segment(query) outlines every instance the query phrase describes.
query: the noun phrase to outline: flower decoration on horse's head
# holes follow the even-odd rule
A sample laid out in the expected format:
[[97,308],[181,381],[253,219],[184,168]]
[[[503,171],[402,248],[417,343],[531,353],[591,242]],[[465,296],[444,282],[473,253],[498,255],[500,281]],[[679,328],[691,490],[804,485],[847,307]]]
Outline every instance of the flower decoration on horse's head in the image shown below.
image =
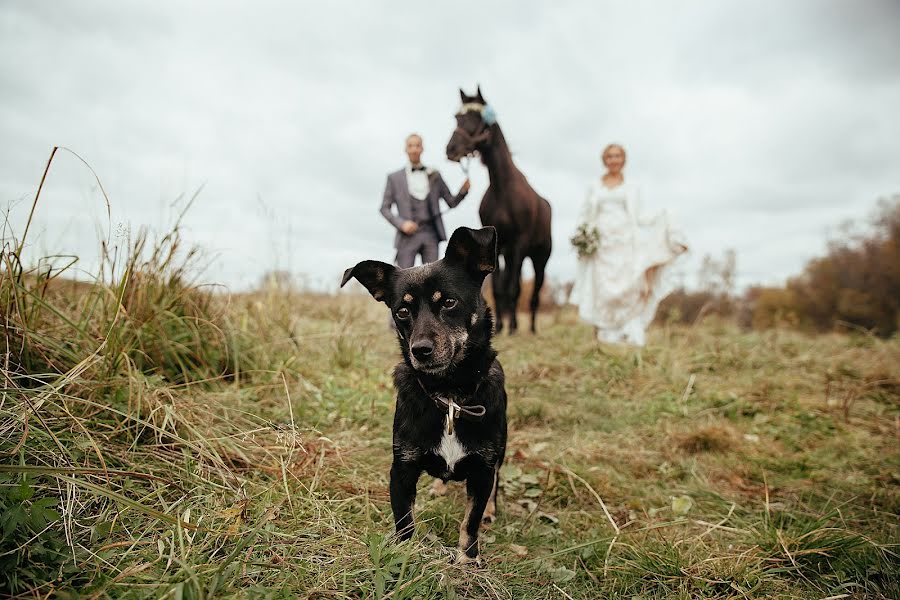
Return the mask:
[[497,121],[496,113],[492,105],[484,105],[482,112],[482,118],[485,123],[489,126],[493,125]]

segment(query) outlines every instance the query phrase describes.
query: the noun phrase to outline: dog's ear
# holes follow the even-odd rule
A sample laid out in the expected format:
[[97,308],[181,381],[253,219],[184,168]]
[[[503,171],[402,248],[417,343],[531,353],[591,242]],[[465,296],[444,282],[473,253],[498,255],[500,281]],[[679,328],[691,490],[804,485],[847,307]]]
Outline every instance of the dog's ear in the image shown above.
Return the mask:
[[497,236],[495,228],[490,225],[481,229],[476,230],[465,227],[456,229],[449,240],[445,255],[445,261],[463,265],[469,274],[479,282],[483,281],[486,275],[496,270],[497,260]]
[[353,276],[369,291],[373,298],[386,304],[390,305],[390,292],[397,267],[379,261],[367,260],[361,262],[345,271],[341,283],[342,288]]

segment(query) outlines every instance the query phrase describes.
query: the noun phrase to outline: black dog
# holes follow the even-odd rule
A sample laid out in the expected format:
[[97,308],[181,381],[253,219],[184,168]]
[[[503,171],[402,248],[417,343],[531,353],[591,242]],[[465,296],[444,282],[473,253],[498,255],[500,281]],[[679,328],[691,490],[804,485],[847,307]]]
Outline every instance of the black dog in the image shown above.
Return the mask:
[[345,272],[341,286],[355,276],[377,300],[383,301],[392,311],[404,360],[394,369],[394,381],[398,394],[393,430],[393,459],[390,482],[391,503],[398,535],[402,540],[411,537],[414,528],[413,513],[417,482],[422,471],[442,480],[466,481],[468,500],[465,516],[460,526],[458,562],[478,560],[478,535],[483,516],[489,523],[495,516],[498,472],[504,458],[507,433],[504,374],[491,343],[493,324],[491,312],[480,292],[485,275],[495,270],[497,258],[496,230],[491,226],[478,230],[461,227],[453,233],[442,261],[403,270],[379,261],[363,261]]

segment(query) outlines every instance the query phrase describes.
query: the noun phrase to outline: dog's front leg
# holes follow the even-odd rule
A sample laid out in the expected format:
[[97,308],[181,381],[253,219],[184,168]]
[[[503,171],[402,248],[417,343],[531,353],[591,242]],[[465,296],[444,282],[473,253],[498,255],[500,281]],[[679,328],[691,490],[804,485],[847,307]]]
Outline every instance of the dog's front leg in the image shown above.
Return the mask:
[[493,468],[485,466],[483,468],[473,469],[466,481],[468,499],[465,515],[460,525],[459,541],[457,563],[464,563],[478,560],[479,549],[478,534],[484,512],[493,489],[495,473]]
[[414,528],[413,509],[416,497],[416,486],[421,470],[413,464],[395,458],[392,465],[390,476],[390,490],[391,504],[394,517],[397,536],[401,540],[407,540],[412,536]]

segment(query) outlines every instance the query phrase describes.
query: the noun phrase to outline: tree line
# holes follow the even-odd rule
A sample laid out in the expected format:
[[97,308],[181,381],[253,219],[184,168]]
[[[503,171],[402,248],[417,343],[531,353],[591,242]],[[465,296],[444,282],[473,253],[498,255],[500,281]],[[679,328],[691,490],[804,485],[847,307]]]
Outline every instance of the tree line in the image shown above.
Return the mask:
[[829,240],[828,251],[824,256],[810,260],[800,274],[789,279],[783,287],[750,286],[742,295],[734,293],[735,255],[731,250],[720,261],[708,256],[704,259],[699,278],[700,288],[694,292],[681,288],[666,298],[660,305],[656,318],[657,322],[673,322],[692,323],[710,314],[736,319],[745,327],[757,329],[786,326],[812,331],[828,331],[848,328],[868,331],[882,337],[891,337],[900,327],[900,194],[879,201],[876,209],[867,226],[862,228],[849,224],[843,226],[840,237]]

